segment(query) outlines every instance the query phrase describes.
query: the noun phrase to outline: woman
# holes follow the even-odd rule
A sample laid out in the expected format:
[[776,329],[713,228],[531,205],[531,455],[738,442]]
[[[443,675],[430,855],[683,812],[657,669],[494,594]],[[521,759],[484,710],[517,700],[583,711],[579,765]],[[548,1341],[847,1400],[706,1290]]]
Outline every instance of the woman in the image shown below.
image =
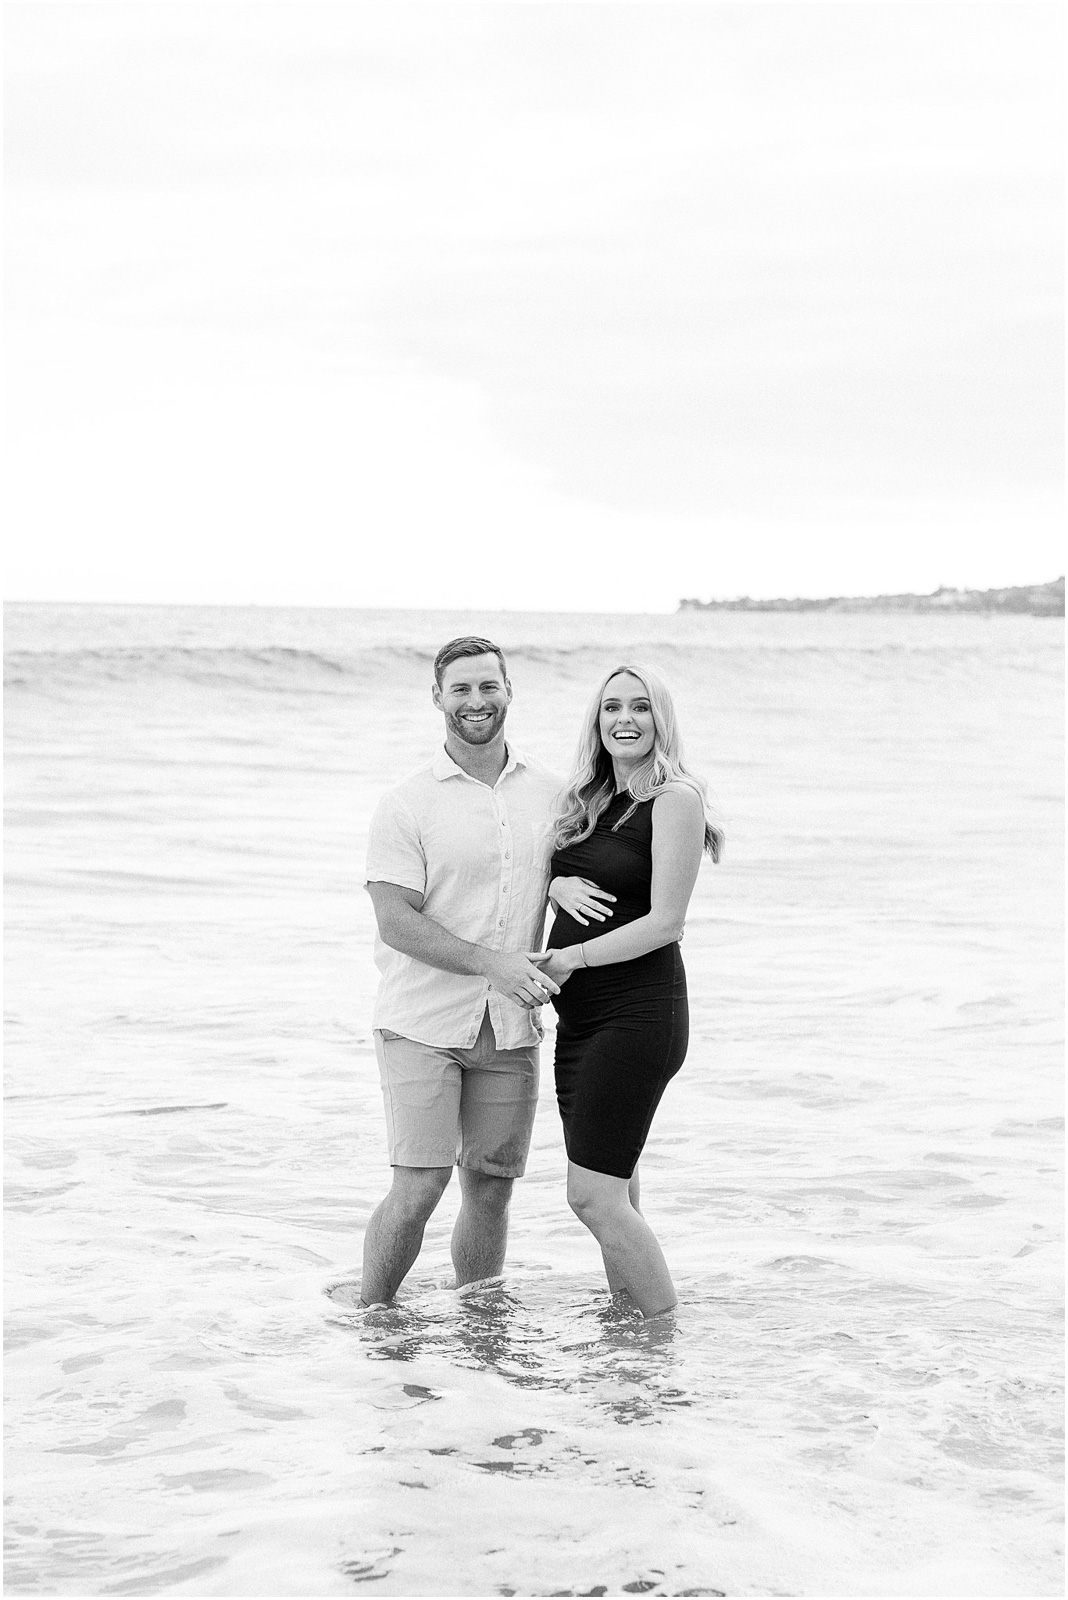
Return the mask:
[[550,896],[557,909],[543,968],[562,988],[553,1001],[559,1017],[555,1063],[557,1091],[568,1151],[568,1203],[599,1242],[611,1292],[627,1291],[646,1318],[671,1311],[678,1299],[661,1249],[640,1211],[637,1163],[662,1092],[685,1058],[688,1036],[686,980],[678,944],[703,850],[718,860],[723,835],[706,818],[704,785],[684,768],[672,700],[661,680],[646,669],[621,667],[609,674],[591,704],[571,781],[557,803]]

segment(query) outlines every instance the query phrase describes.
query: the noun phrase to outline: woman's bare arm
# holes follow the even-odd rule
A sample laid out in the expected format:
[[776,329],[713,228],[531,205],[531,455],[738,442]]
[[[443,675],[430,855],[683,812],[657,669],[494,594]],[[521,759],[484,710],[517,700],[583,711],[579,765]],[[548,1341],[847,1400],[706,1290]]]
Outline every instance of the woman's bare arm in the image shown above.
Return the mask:
[[633,959],[680,939],[701,858],[704,841],[704,809],[696,791],[682,784],[668,787],[654,802],[652,814],[652,863],[651,910],[646,916],[573,946],[553,951],[541,960],[543,970],[559,983],[583,965],[595,967]]

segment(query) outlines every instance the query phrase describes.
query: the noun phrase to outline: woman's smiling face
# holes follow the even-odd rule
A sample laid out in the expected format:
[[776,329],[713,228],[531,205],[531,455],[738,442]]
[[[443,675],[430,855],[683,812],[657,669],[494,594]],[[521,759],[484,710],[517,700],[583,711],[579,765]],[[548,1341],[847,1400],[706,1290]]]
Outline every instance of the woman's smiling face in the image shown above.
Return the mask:
[[599,730],[603,746],[615,762],[631,763],[646,758],[652,751],[655,739],[655,725],[648,692],[643,682],[631,672],[619,672],[609,679],[602,693],[599,716]]

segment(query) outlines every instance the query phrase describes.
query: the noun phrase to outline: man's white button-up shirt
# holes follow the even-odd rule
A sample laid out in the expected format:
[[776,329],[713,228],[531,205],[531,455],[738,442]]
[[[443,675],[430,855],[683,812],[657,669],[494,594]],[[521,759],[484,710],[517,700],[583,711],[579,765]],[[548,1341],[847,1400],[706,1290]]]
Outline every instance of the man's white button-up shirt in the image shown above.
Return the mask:
[[[457,937],[501,952],[540,949],[549,879],[551,806],[562,780],[509,745],[505,768],[492,788],[467,775],[441,748],[433,762],[384,796],[371,820],[365,882],[388,881],[422,894],[421,911]],[[448,973],[388,947],[375,932],[375,961],[381,975],[373,1024],[426,1044],[467,1048],[474,1046],[487,1006],[498,1048],[513,1050],[541,1038],[539,1015],[498,994],[482,977]]]

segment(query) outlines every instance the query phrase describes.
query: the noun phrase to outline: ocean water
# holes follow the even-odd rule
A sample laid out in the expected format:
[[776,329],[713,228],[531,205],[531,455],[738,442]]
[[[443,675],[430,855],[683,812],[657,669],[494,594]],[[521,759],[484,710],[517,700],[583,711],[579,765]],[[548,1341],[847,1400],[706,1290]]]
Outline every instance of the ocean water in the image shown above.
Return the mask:
[[[1056,619],[886,616],[607,616],[15,606],[7,614],[8,888],[8,1592],[129,1595],[1046,1595],[1060,1592],[1060,720],[1063,625]],[[371,909],[360,885],[365,826],[381,788],[424,761],[440,735],[428,688],[435,645],[466,630],[490,633],[510,650],[515,742],[563,769],[596,676],[619,659],[650,660],[674,683],[691,764],[707,775],[729,832],[724,863],[702,868],[684,940],[694,1024],[688,1061],[663,1102],[642,1166],[644,1201],[682,1295],[673,1331],[611,1313],[592,1241],[569,1211],[548,1069],[527,1177],[516,1189],[506,1279],[462,1299],[445,1288],[456,1185],[447,1192],[396,1311],[365,1318],[353,1310],[363,1225],[389,1182],[371,1028]]]

